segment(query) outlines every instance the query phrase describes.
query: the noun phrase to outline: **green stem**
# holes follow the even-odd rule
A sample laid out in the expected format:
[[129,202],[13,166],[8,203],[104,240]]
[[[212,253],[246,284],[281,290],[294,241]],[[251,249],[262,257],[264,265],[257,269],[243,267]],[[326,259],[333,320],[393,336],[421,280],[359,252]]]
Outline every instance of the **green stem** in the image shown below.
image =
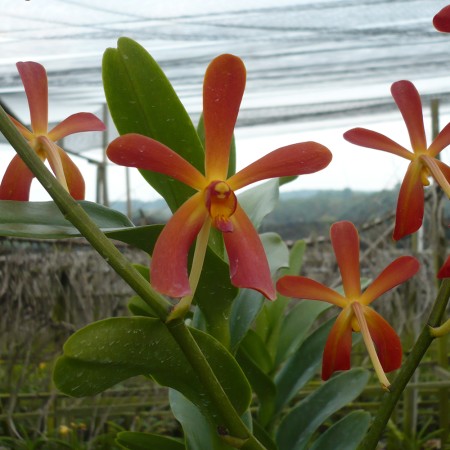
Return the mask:
[[[164,323],[167,319],[171,304],[157,292],[150,285],[95,224],[81,207],[60,184],[49,171],[26,141],[18,131],[0,105],[0,130],[52,198],[67,220],[71,222],[89,242],[92,246],[127,283],[153,310]],[[239,416],[231,403],[205,357],[190,333],[188,328],[180,318],[167,324],[169,330],[197,374],[205,389],[219,411],[230,436],[246,440],[246,449],[253,450],[265,450],[248,429]]]
[[391,386],[389,392],[385,393],[382,399],[380,407],[371,427],[358,449],[361,450],[375,450],[389,419],[401,395],[429,347],[434,339],[430,331],[430,327],[435,327],[439,325],[441,321],[450,297],[450,279],[446,279],[442,283],[428,321],[424,327],[409,355]]
[[215,400],[216,407],[220,415],[226,426],[226,431],[227,435],[240,441],[245,441],[245,446],[246,450],[265,450],[265,448],[251,433],[241,418],[236,412],[228,397],[223,390],[214,373],[191,334],[188,328],[181,319],[176,319],[166,324],[169,330],[190,362],[206,391],[209,396]]

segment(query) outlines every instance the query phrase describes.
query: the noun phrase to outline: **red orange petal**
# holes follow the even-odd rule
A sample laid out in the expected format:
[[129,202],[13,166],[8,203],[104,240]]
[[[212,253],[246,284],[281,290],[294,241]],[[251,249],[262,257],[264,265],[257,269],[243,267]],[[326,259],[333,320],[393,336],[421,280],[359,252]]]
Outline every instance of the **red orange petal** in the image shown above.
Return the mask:
[[398,258],[386,267],[364,292],[360,298],[360,303],[367,305],[394,287],[406,281],[417,273],[420,267],[420,265],[416,258],[408,256],[404,256]]
[[106,152],[109,159],[113,162],[119,165],[153,171],[167,175],[180,181],[198,190],[202,189],[205,185],[205,178],[200,172],[178,154],[163,144],[151,138],[137,134],[131,133],[119,137],[112,141],[109,145]]
[[9,116],[9,117],[23,137],[29,141],[34,137],[33,133],[27,128],[12,116]]
[[330,162],[332,158],[332,154],[327,148],[320,144],[313,142],[304,142],[283,147],[271,152],[240,171],[228,179],[227,183],[235,190],[260,180],[271,178],[312,173],[316,172],[326,167]]
[[348,300],[337,292],[318,282],[308,278],[299,276],[286,275],[279,279],[276,286],[278,292],[285,296],[294,298],[314,300],[324,301],[335,305],[344,308],[348,305]]
[[236,287],[253,289],[258,291],[271,300],[276,299],[276,293],[272,279],[268,262],[262,243],[256,230],[244,211],[238,204],[235,212],[231,218],[233,225],[233,232],[222,233],[229,260],[231,281]]
[[59,147],[58,148],[59,153],[67,185],[70,193],[72,197],[76,200],[84,200],[85,196],[85,184],[84,179],[80,171],[76,165],[65,151]]
[[399,144],[382,134],[374,131],[363,128],[354,128],[344,133],[343,137],[348,141],[356,145],[379,150],[394,154],[409,160],[413,158],[412,152],[411,152]]
[[204,205],[202,193],[196,193],[179,208],[165,226],[156,243],[153,253],[150,268],[150,280],[154,288],[161,293],[173,297],[182,297],[191,293],[191,289],[189,285],[187,263],[189,250],[195,238],[199,232],[205,220],[208,220],[208,213]]
[[449,33],[450,31],[450,5],[443,7],[434,17],[433,20],[433,24],[436,29],[441,32],[444,32]]
[[83,112],[71,115],[54,127],[48,134],[48,136],[51,140],[56,141],[68,135],[80,132],[95,131],[104,131],[106,128],[104,123],[93,114]]
[[424,195],[423,186],[420,175],[422,168],[419,161],[415,161],[409,165],[400,189],[396,212],[396,221],[393,236],[393,240],[398,240],[405,236],[416,232],[422,225],[424,210]]
[[322,369],[322,380],[328,380],[335,371],[344,370],[349,370],[351,366],[351,358],[350,360],[352,341],[352,333],[351,322],[353,315],[351,307],[347,306],[338,316],[330,332],[324,349]]
[[394,83],[391,87],[391,93],[402,115],[408,130],[412,147],[415,152],[427,150],[426,137],[424,127],[421,98],[419,94],[412,82],[406,80],[402,80]]
[[434,157],[450,144],[450,123],[444,127],[433,141],[429,147],[427,152],[429,156]]
[[330,232],[331,240],[341,274],[345,296],[350,299],[355,299],[359,297],[361,293],[360,280],[359,247],[359,236],[356,227],[350,222],[344,221],[334,223],[331,227]]
[[241,59],[233,55],[225,54],[217,57],[209,65],[205,74],[203,92],[203,114],[205,134],[205,172],[209,181],[220,180],[225,180],[228,169],[230,148],[234,129],[245,87],[246,75],[245,67]]
[[366,306],[364,308],[364,315],[366,319],[370,334],[374,342],[380,362],[385,372],[389,372],[397,369],[401,366],[402,356],[402,351],[401,342],[396,332],[384,318],[372,309]]
[[9,164],[6,170],[0,185],[0,200],[5,200],[28,201],[30,192],[31,183],[34,177],[34,175],[18,155],[15,155]]
[[450,277],[450,256],[449,256],[444,263],[440,269],[437,276],[439,279],[448,278]]
[[46,134],[48,125],[48,86],[47,75],[45,69],[42,65],[35,62],[18,62],[16,65],[23,83],[27,97],[30,110],[31,125],[34,135]]

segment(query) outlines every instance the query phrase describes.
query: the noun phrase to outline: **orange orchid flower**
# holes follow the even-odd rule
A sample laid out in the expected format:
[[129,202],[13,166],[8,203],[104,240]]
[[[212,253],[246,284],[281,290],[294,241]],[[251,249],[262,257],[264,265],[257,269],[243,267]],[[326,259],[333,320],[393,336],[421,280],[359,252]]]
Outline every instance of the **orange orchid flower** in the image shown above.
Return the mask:
[[433,20],[433,24],[436,29],[441,32],[450,33],[450,5],[448,5],[443,8],[434,16]]
[[409,135],[413,151],[408,150],[384,135],[364,128],[355,128],[344,133],[344,138],[354,144],[395,154],[410,161],[407,171],[401,186],[397,205],[396,220],[393,238],[398,240],[407,235],[416,232],[422,225],[424,210],[424,187],[430,184],[429,179],[431,175],[450,199],[450,167],[435,157],[450,143],[450,124],[447,124],[434,140],[429,147],[427,147],[420,96],[414,85],[409,81],[403,80],[394,83],[391,88],[392,95],[404,119]]
[[300,276],[284,276],[277,282],[277,289],[282,295],[304,299],[324,301],[343,308],[331,330],[324,349],[322,371],[322,379],[327,380],[335,371],[351,369],[350,357],[352,342],[352,331],[361,333],[378,377],[382,385],[387,388],[390,384],[385,374],[400,367],[402,356],[401,342],[395,331],[383,317],[369,307],[372,302],[386,292],[412,277],[419,270],[419,263],[415,258],[407,256],[398,258],[388,265],[364,292],[361,292],[359,252],[359,236],[356,228],[351,222],[343,221],[332,224],[330,232],[331,241],[342,278],[344,296],[337,292],[314,280]]
[[[227,174],[232,136],[245,86],[246,74],[245,67],[240,58],[227,53],[214,59],[208,67],[204,78],[203,101],[203,112],[205,135],[205,174],[200,172],[175,152],[160,142],[137,134],[127,134],[116,139],[108,146],[107,153],[110,160],[118,164],[153,171],[167,175],[184,183],[198,191],[177,210],[164,228],[158,239],[153,252],[150,270],[151,282],[156,290],[171,297],[191,296],[196,284],[188,278],[187,261],[188,251],[198,235],[196,249],[202,241],[205,251],[211,225],[222,232],[230,266],[231,281],[235,286],[257,290],[270,299],[274,299],[276,295],[264,249],[257,232],[236,198],[235,191],[257,181],[277,177],[313,173],[327,166],[332,156],[327,148],[315,142],[298,143],[277,149],[228,178]],[[193,262],[191,273],[201,271],[201,265]]]
[[[48,160],[52,170],[58,180],[75,199],[80,200],[84,199],[85,186],[83,178],[79,170],[69,157],[55,142],[64,137],[77,132],[94,131],[105,131],[105,124],[94,115],[90,113],[80,113],[69,116],[50,131],[48,131],[48,84],[47,75],[44,67],[37,62],[18,62],[16,65],[24,86],[30,110],[31,124],[31,131],[15,119],[10,117],[22,135],[36,152],[42,161]],[[3,177],[0,187],[0,200],[7,200],[28,201],[33,174],[17,154],[10,163]]]

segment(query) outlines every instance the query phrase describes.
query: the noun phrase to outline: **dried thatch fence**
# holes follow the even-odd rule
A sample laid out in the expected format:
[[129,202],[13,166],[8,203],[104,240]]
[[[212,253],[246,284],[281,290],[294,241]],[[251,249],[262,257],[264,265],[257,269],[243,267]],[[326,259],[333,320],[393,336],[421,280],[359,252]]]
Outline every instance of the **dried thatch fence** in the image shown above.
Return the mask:
[[[174,421],[168,416],[164,390],[133,380],[93,399],[75,400],[59,395],[51,386],[49,365],[61,351],[62,345],[70,334],[86,324],[103,318],[127,314],[126,303],[132,292],[102,259],[82,240],[56,241],[39,241],[15,239],[3,239],[0,243],[0,435],[22,434],[17,425],[25,420],[28,427],[43,433],[62,424],[84,418],[90,436],[100,433],[109,417],[120,417],[121,423],[128,428],[142,429],[142,419],[155,431],[156,427],[176,428]],[[414,340],[425,319],[436,293],[430,243],[426,242],[418,257],[422,263],[421,273],[411,283],[389,294],[381,301],[373,305],[393,323],[402,336],[407,348]],[[379,220],[366,225],[361,235],[363,273],[369,277],[376,275],[396,257],[412,251],[396,248],[391,239],[390,223]],[[339,275],[328,238],[310,238],[308,244],[303,273],[331,286],[339,284]],[[420,418],[417,409],[420,386],[415,386],[404,399],[411,414],[403,412],[403,419],[407,427],[415,429]],[[427,372],[442,372],[438,381],[447,383],[442,391],[442,383],[435,386],[432,397],[445,392],[448,396],[448,380],[445,370],[430,362],[431,367]],[[147,264],[147,255],[121,244],[120,249],[134,262]],[[436,400],[431,407],[431,414],[437,412]]]

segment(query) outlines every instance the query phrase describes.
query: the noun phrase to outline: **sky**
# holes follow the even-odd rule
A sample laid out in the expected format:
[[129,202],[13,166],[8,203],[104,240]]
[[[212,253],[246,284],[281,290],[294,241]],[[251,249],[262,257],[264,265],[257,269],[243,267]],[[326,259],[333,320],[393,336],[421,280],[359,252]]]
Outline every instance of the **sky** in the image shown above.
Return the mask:
[[[369,128],[385,134],[406,147],[410,146],[405,126],[389,92],[391,82],[407,78],[414,82],[423,96],[426,131],[431,130],[429,102],[430,97],[441,98],[440,129],[450,120],[450,37],[436,32],[431,25],[432,16],[446,4],[445,0],[401,0],[394,2],[383,0],[267,0],[214,2],[174,0],[170,3],[157,0],[151,2],[110,0],[107,4],[100,0],[0,0],[2,19],[0,26],[0,97],[26,123],[28,119],[26,100],[14,64],[18,60],[34,60],[43,63],[48,70],[51,120],[59,121],[70,114],[81,111],[101,112],[105,100],[101,82],[101,58],[105,47],[114,47],[119,36],[129,36],[141,43],[160,63],[194,121],[201,110],[201,83],[208,61],[221,52],[229,52],[241,56],[247,68],[247,85],[235,134],[237,147],[237,168],[241,168],[272,150],[285,145],[312,140],[327,146],[333,154],[333,160],[327,168],[315,174],[306,175],[285,186],[283,190],[310,189],[335,189],[372,190],[391,189],[401,183],[408,162],[394,155],[349,144],[341,136],[346,130],[359,126]],[[126,199],[125,168],[108,165],[110,201]],[[131,194],[134,199],[151,200],[158,197],[136,171],[131,170]],[[86,179],[88,200],[95,200],[95,167],[74,156]],[[7,144],[0,146],[0,177],[13,153]],[[49,198],[42,188],[33,184],[31,200],[41,200]],[[103,149],[98,147],[84,155],[101,161]],[[442,159],[448,162],[448,150],[444,150]]]

